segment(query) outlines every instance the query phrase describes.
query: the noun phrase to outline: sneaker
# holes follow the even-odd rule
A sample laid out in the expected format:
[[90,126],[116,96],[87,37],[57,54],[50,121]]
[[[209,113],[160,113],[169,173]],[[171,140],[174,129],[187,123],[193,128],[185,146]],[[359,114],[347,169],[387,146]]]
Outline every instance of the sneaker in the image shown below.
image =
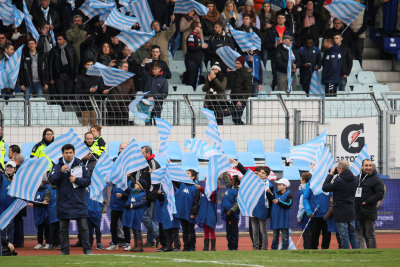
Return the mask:
[[159,252],[160,252],[165,248],[163,247],[159,248],[158,248],[154,251]]
[[153,243],[146,243],[142,246],[146,248],[147,247],[153,247],[156,245]]
[[174,250],[172,251],[176,252],[180,252],[182,251],[178,248],[174,248]]
[[57,248],[57,250],[61,250],[61,245],[58,245]]
[[129,243],[126,243],[124,246],[124,251],[130,251],[131,249],[131,247]]
[[118,250],[118,245],[115,245],[113,244],[111,245],[107,248],[105,249],[109,251],[114,250]]
[[171,252],[174,250],[171,248],[164,247],[161,251],[162,252]]
[[38,250],[43,248],[43,245],[42,244],[38,244],[32,249]]
[[52,245],[48,244],[46,244],[42,249],[46,250],[50,250],[54,247]]
[[100,250],[104,250],[104,248],[100,242],[98,245],[97,243],[97,248],[95,249]]

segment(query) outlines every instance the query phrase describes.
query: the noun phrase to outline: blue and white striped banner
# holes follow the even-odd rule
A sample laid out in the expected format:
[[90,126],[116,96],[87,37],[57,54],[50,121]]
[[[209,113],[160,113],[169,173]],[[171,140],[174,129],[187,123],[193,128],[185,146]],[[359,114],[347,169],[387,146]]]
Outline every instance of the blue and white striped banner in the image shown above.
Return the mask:
[[0,216],[0,231],[7,227],[10,222],[19,212],[21,210],[27,205],[27,202],[23,200],[19,199],[16,199]]
[[178,0],[175,2],[174,13],[175,14],[186,14],[191,11],[195,10],[196,14],[200,16],[207,15],[208,11],[208,8],[200,3],[193,0]]
[[315,163],[317,159],[317,156],[321,149],[325,146],[327,134],[327,130],[315,138],[302,145],[296,146],[290,148],[290,153],[287,158],[287,162],[288,161],[292,159],[297,159],[304,160],[311,163]]
[[170,220],[172,221],[173,219],[173,215],[176,214],[175,194],[172,182],[171,174],[172,173],[167,170],[167,167],[163,167],[156,170],[151,173],[151,183],[154,184],[161,184],[161,186],[165,193],[168,203],[167,209],[170,216]]
[[127,175],[136,171],[140,170],[149,166],[146,160],[141,151],[141,149],[136,142],[134,138],[124,150],[120,154],[112,167],[111,176],[109,180],[112,183],[123,190],[127,190]]
[[31,158],[26,160],[21,166],[18,170],[14,178],[11,183],[8,191],[8,195],[19,198],[29,201],[34,201],[37,191],[42,181],[43,176],[46,172],[48,168],[49,162],[45,156],[40,158]]
[[248,170],[241,180],[238,193],[237,200],[241,214],[244,216],[252,216],[253,211],[259,200],[262,194],[265,193],[264,186],[262,182],[252,170]]
[[15,5],[13,5],[8,1],[6,2],[0,2],[0,20],[4,21],[3,22],[3,25],[6,26],[13,24],[14,26],[19,27],[22,22],[24,18],[24,13],[17,9]]
[[137,94],[134,100],[130,103],[128,107],[130,112],[134,113],[136,110],[136,108],[139,103],[143,98],[144,96],[150,92],[149,90],[148,92],[146,92],[142,94]]
[[288,52],[288,59],[287,72],[288,88],[288,92],[291,92],[292,88],[292,79],[293,81],[292,72],[292,67],[294,55],[292,49],[292,45],[290,44]]
[[142,112],[135,111],[134,113],[136,117],[137,117],[143,121],[145,122],[149,122],[147,121],[151,118],[150,117],[149,115]]
[[103,196],[102,192],[104,188],[106,185],[106,181],[108,181],[111,174],[112,166],[113,166],[113,162],[108,155],[108,153],[103,153],[99,159],[98,160],[93,171],[91,179],[90,190],[90,199],[94,200],[98,202],[103,203]]
[[182,169],[181,165],[171,163],[167,163],[166,168],[167,174],[173,182],[174,181],[181,182],[185,183],[194,184],[194,183],[190,178],[186,172]]
[[100,63],[96,62],[87,72],[87,75],[96,76],[101,76],[103,79],[105,85],[110,86],[116,86],[135,75],[135,74],[132,73],[124,70],[106,66]]
[[30,16],[29,11],[26,5],[25,0],[23,0],[23,8],[24,18],[27,30],[31,33],[32,37],[38,42],[40,36],[32,21]]
[[160,144],[158,156],[167,156],[167,141],[171,132],[172,128],[172,125],[168,122],[164,120],[159,118],[155,118],[157,129],[160,136],[161,143]]
[[319,76],[317,71],[314,71],[311,79],[309,92],[310,94],[315,96],[320,97],[323,99],[325,98],[325,90],[321,82],[321,80]]
[[347,0],[334,0],[328,5],[324,5],[325,8],[329,11],[332,16],[337,18],[347,25],[351,24],[353,20],[357,18],[360,14],[365,9],[365,5],[363,5],[355,1]]
[[166,167],[161,167],[161,168],[154,170],[153,171],[151,174],[151,184],[160,184],[162,183],[162,179],[166,176]]
[[130,12],[132,16],[133,15],[139,18],[140,21],[141,31],[148,32],[148,33],[152,31],[151,24],[154,20],[151,10],[147,1],[148,0],[134,0],[130,2],[130,4],[121,8],[120,11],[125,14],[125,13]]
[[114,8],[108,17],[104,24],[112,27],[119,30],[130,30],[133,25],[134,24],[139,22],[139,18],[127,16],[119,12],[115,6]]
[[215,155],[220,154],[220,153],[211,147],[210,147],[208,143],[195,137],[195,138],[186,140],[184,146],[187,148],[199,158],[203,159],[207,159],[212,156]]
[[209,200],[213,191],[217,190],[218,184],[218,177],[225,172],[229,171],[229,170],[233,169],[233,166],[225,155],[219,154],[220,155],[215,155],[211,157],[210,157],[208,165],[208,174],[205,185],[205,194]]
[[6,88],[10,88],[14,89],[19,73],[20,68],[21,58],[23,47],[26,45],[21,45],[15,53],[5,62],[5,59],[1,65],[0,70],[0,89]]
[[123,6],[125,6],[130,5],[128,4],[132,1],[130,0],[119,0],[119,2],[118,3]]
[[[56,40],[54,32],[51,28],[49,32],[49,33],[52,39],[52,43],[55,48],[56,45]],[[49,18],[49,24],[52,25],[52,20],[50,15]]]
[[364,146],[350,168],[351,172],[356,176],[358,176],[360,173],[363,160],[367,159],[371,159],[369,154],[368,153],[368,148],[366,144]]
[[145,32],[133,30],[123,30],[125,31],[121,31],[119,35],[117,36],[119,40],[125,44],[132,52],[133,53],[137,51],[142,45],[148,41],[155,35],[155,31],[149,32]]
[[209,122],[205,132],[208,137],[215,145],[216,150],[221,153],[222,153],[223,149],[222,148],[222,143],[215,116],[214,111],[204,108],[202,108],[203,114],[207,117]]
[[229,29],[232,35],[236,41],[242,51],[245,52],[251,50],[257,50],[261,51],[261,40],[260,38],[255,32],[249,33],[237,30],[234,30],[232,26],[230,25],[229,24]]
[[334,160],[331,152],[329,148],[329,146],[325,146],[325,147],[322,152],[320,158],[318,159],[316,164],[313,170],[313,174],[309,182],[310,189],[311,189],[314,195],[319,195],[317,194],[323,193],[327,195],[328,193],[322,191],[322,187],[325,180],[330,170],[334,165]]
[[74,146],[75,148],[75,157],[79,159],[81,159],[87,155],[91,153],[87,146],[86,145],[74,130],[74,129],[71,128],[68,132],[55,138],[54,142],[47,146],[43,151],[50,159],[52,161],[57,163],[60,157],[61,159],[62,155],[62,147],[66,144],[70,144]]
[[236,70],[236,67],[235,62],[236,58],[240,57],[241,55],[230,47],[228,46],[225,46],[218,48],[216,51],[217,54],[227,66],[228,68],[232,70]]
[[81,5],[80,9],[85,15],[91,19],[92,18],[99,15],[100,17],[101,15],[100,20],[105,20],[111,12],[115,5],[115,3],[113,2],[107,3],[96,0],[87,0]]

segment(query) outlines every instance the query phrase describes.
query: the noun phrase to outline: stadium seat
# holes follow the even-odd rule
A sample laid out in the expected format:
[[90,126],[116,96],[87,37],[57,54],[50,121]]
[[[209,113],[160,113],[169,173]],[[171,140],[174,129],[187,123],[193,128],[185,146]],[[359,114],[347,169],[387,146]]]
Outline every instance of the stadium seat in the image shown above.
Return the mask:
[[182,151],[179,143],[177,142],[167,142],[167,148],[168,154],[167,154],[169,159],[172,160],[177,161],[181,161],[182,159]]
[[253,153],[252,154],[255,159],[265,159],[265,151],[264,146],[262,140],[254,139],[256,140],[248,140],[247,145],[247,152]]
[[390,92],[390,87],[389,89],[388,85],[376,84],[374,85],[373,86],[372,91],[374,92],[376,97],[378,98],[382,98],[382,95],[381,94],[385,92]]
[[112,141],[108,143],[108,154],[111,159],[112,159],[118,156],[120,144],[123,143],[120,141]]
[[247,167],[251,167],[256,166],[256,164],[253,156],[252,153],[248,152],[239,152],[238,155],[238,162],[240,162],[243,166]]
[[286,158],[289,153],[290,155],[290,149],[291,145],[289,140],[287,139],[276,139],[275,142],[274,150],[275,152],[279,152],[282,158]]
[[299,169],[297,167],[293,166],[285,166],[283,170],[283,178],[285,178],[289,180],[300,180],[300,176]]
[[161,167],[165,167],[168,162],[168,161],[167,157],[163,156],[156,155],[155,158],[155,160],[159,163]]
[[193,169],[198,172],[199,172],[199,164],[197,156],[194,153],[190,152],[186,152],[182,154],[182,159],[181,163],[183,171],[184,170]]
[[309,171],[310,169],[310,163],[304,160],[298,159],[293,159],[293,166],[297,167],[300,171]]
[[30,153],[31,155],[32,150],[36,143],[32,142],[25,142],[27,143],[23,143],[22,146],[21,152],[24,157],[25,160],[30,158]]
[[198,179],[199,181],[203,181],[207,178],[208,172],[208,166],[200,166],[199,170]]
[[224,154],[228,157],[230,158],[237,159],[238,157],[237,149],[235,144],[234,141],[230,140],[222,140],[222,145]]
[[351,72],[349,76],[347,78],[347,84],[350,85],[358,84],[359,83],[356,76],[355,77],[355,73]]
[[282,161],[281,154],[278,152],[267,152],[265,155],[265,165],[269,167],[271,170],[276,171],[283,171],[284,166]]
[[366,85],[370,85],[377,84],[378,83],[373,72],[371,71],[360,71],[358,75],[358,79],[359,83],[366,84]]
[[353,65],[351,71],[351,72],[355,74],[359,74],[360,71],[362,71],[362,68],[359,61],[357,60],[353,60]]

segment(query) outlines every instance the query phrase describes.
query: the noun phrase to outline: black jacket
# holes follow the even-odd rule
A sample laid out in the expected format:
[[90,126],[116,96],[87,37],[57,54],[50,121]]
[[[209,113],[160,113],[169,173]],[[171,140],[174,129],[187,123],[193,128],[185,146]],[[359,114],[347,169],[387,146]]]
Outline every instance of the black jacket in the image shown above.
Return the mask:
[[[288,61],[289,50],[284,47],[283,44],[279,44],[279,45],[276,50],[275,54],[276,60],[276,72],[283,73],[287,73]],[[294,47],[292,47],[292,51],[296,59],[292,62],[295,64],[297,69],[301,64],[301,58],[297,51]]]
[[332,183],[333,176],[329,173],[323,185],[322,190],[326,192],[333,192],[333,205],[335,222],[340,223],[346,222],[350,222],[355,220],[355,196],[357,185],[357,179],[350,170],[348,170],[343,172],[335,178]]
[[93,93],[94,94],[102,94],[102,93],[104,89],[104,85],[102,80],[101,77],[88,75],[84,74],[85,75],[80,75],[77,77],[77,81],[75,84],[75,88],[74,93],[77,94],[91,94],[90,89],[91,87],[98,86],[97,92]]
[[[61,49],[57,46],[52,49],[49,56],[50,76],[50,80],[54,80],[59,78],[62,71],[61,56]],[[65,50],[68,62],[68,69],[67,74],[71,76],[72,79],[75,79],[78,73],[78,68],[79,64],[75,50],[72,45],[67,44],[65,48]]]
[[[32,87],[33,80],[32,69],[32,57],[29,51],[25,51],[21,59],[21,64],[19,76],[19,81],[20,85],[23,85],[27,87]],[[50,84],[49,83],[49,72],[46,58],[43,52],[37,52],[38,62],[38,74],[40,82],[42,86]]]
[[[48,23],[52,25],[53,25],[54,29],[52,30],[56,33],[62,31],[62,24],[57,10],[56,10],[51,7],[49,7],[48,19],[46,21],[44,14],[39,6],[38,8],[31,11],[31,14],[33,18],[32,21],[34,24],[36,28],[37,28],[41,27],[44,23]],[[50,17],[51,19],[51,24],[50,21]]]
[[223,62],[217,54],[216,51],[219,48],[224,46],[228,46],[234,50],[235,46],[231,34],[223,31],[223,33],[221,34],[215,34],[211,36],[208,42],[208,47],[206,51],[208,58],[211,62],[211,64],[217,61],[221,64],[223,64]]
[[[357,177],[359,187],[362,187],[362,192],[361,197],[356,197],[356,211],[357,219],[362,221],[367,220],[377,220],[377,202],[382,199],[383,199],[385,190],[384,185],[382,181],[378,176],[376,171],[373,171],[373,173],[369,175],[362,173]],[[362,202],[367,202],[364,206]]]
[[151,182],[151,175],[149,171],[150,167],[153,171],[159,169],[160,167],[159,163],[154,159],[154,155],[152,155],[148,160],[147,158],[147,162],[149,166],[139,171],[138,170],[138,175],[136,175],[136,179],[137,181],[144,180],[146,183],[146,188],[144,188],[146,191],[146,198],[149,205],[151,201],[153,203],[156,199],[159,187],[159,185],[152,185]]
[[[159,64],[160,63],[162,71],[163,71],[163,76],[167,79],[171,79],[172,74],[171,73],[169,68],[166,62],[161,60],[158,60]],[[147,72],[151,72],[152,62],[150,63],[146,63],[145,65],[145,69]]]
[[249,72],[247,68],[243,67],[234,72],[232,77],[231,84],[231,100],[238,99],[238,101],[249,98],[251,93],[252,93],[252,79],[251,72]]
[[348,76],[350,75],[353,64],[353,56],[351,51],[350,48],[342,44],[340,47],[341,47],[342,51],[342,61],[341,76],[345,75]]
[[202,42],[199,35],[197,33],[193,32],[188,35],[187,40],[187,52],[185,56],[185,60],[193,61],[201,63],[203,59],[204,51],[202,47]]

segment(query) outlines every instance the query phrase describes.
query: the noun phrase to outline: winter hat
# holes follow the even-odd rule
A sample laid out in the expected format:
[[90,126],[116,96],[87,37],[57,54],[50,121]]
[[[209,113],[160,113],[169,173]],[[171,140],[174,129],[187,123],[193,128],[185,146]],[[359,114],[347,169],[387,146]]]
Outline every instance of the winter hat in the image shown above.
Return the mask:
[[243,56],[239,56],[241,57],[236,58],[236,61],[239,61],[243,67],[245,64],[245,57]]
[[291,2],[295,5],[295,0],[287,0],[286,3]]
[[254,4],[253,0],[247,0],[245,4],[245,5],[249,5],[254,6]]
[[211,69],[215,68],[219,70],[220,71],[221,71],[221,67],[219,62],[215,62],[212,66]]
[[142,190],[143,189],[146,188],[147,184],[147,182],[145,180],[141,179],[135,183],[138,184]]

